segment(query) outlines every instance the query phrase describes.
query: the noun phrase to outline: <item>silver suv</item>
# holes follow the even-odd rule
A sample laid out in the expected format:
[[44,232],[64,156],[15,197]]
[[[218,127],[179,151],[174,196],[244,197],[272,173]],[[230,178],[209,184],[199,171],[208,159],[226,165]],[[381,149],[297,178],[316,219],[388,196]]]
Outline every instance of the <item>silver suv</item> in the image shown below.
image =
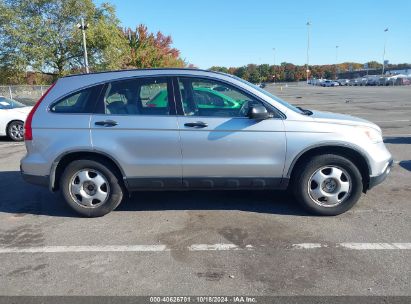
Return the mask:
[[52,191],[60,190],[68,204],[82,215],[93,217],[105,215],[117,207],[128,192],[141,190],[244,189],[292,189],[297,200],[311,212],[322,215],[337,215],[350,209],[366,191],[385,179],[392,165],[392,159],[383,142],[380,128],[373,123],[350,116],[309,110],[293,106],[260,88],[234,76],[207,71],[186,69],[152,69],[109,72],[64,77],[58,80],[36,104],[25,123],[25,140],[27,154],[21,161],[21,171],[25,181],[46,186]]

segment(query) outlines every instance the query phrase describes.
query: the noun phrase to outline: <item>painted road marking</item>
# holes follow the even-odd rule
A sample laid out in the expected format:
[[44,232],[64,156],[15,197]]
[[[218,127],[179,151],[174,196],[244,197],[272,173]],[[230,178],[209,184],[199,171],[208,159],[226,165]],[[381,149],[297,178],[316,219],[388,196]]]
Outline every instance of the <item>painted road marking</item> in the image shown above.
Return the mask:
[[249,249],[253,249],[253,245],[247,245],[244,247],[240,247],[234,244],[214,244],[210,245],[206,244],[195,244],[188,247],[189,252],[190,251],[208,251],[227,250],[234,250]]
[[386,123],[391,122],[410,122],[411,120],[407,120],[409,119],[405,120],[389,120],[375,121],[372,122],[376,123],[384,123],[388,122]]
[[350,249],[359,250],[388,250],[386,249],[393,250],[399,250],[397,249],[406,250],[411,250],[411,243],[341,243],[340,246]]
[[[175,250],[167,247],[166,245],[108,245],[106,246],[55,246],[33,247],[12,247],[0,248],[0,254],[3,253],[64,253],[87,252],[161,252]],[[194,244],[187,247],[187,251],[214,251],[237,250],[248,250],[253,249],[253,246],[247,244],[245,247],[241,247],[234,244],[223,244]]]
[[[105,246],[54,246],[32,247],[0,247],[0,254],[13,253],[70,253],[93,252],[165,252],[185,249],[174,249],[170,248],[165,245],[107,245]],[[411,243],[362,243],[347,242],[343,243],[336,243],[332,244],[322,243],[304,243],[292,244],[292,246],[285,246],[279,249],[292,250],[305,250],[332,249],[355,250],[411,250]],[[264,246],[252,246],[254,245],[239,246],[235,244],[229,244],[220,243],[216,244],[194,244],[186,247],[186,250],[195,252],[204,251],[234,251],[247,250],[270,249],[270,247]]]
[[308,243],[292,244],[293,248],[298,249],[307,249],[330,248],[338,248],[354,250],[411,250],[411,243],[353,243],[348,242],[344,243],[339,243],[332,245],[325,244],[319,243]]

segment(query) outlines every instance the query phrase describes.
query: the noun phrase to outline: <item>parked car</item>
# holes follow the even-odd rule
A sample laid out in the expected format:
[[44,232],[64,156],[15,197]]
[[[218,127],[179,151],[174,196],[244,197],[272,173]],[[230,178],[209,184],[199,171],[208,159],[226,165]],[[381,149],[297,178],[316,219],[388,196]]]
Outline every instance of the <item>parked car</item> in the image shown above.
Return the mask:
[[[241,107],[243,101],[238,101],[231,97],[209,88],[199,87],[193,89],[193,96],[199,100],[198,105],[198,109],[209,108],[220,108],[225,109],[229,108],[234,109]],[[168,95],[167,90],[163,90],[158,92],[155,96],[146,103],[146,106],[151,107],[165,107],[168,103]],[[184,89],[180,91],[184,96]],[[224,90],[221,92],[228,91],[228,87]]]
[[347,86],[349,83],[349,79],[338,79],[337,82],[342,86]]
[[335,81],[331,80],[326,80],[322,82],[321,85],[323,87],[330,87],[339,86],[339,83]]
[[367,84],[367,80],[369,80],[365,77],[360,77],[362,78],[358,78],[358,85],[362,86],[366,86]]
[[378,84],[379,77],[368,77],[366,83],[366,85],[371,86],[379,85]]
[[356,79],[351,79],[349,83],[350,86],[357,86],[361,85],[362,78],[361,80],[361,78],[354,78]]
[[379,77],[377,81],[377,85],[381,86],[385,86],[385,84],[387,80],[387,78],[385,77]]
[[227,88],[219,86],[214,87],[212,88],[213,90],[222,92],[227,90]]
[[0,136],[8,136],[11,140],[16,141],[23,141],[23,128],[24,122],[32,107],[27,106],[17,101],[0,96]]
[[410,83],[410,79],[403,77],[397,77],[394,84],[397,85],[409,85]]
[[389,77],[385,77],[385,86],[391,86],[395,85],[396,79],[396,77],[391,76]]
[[[127,193],[140,190],[247,189],[290,189],[301,204],[311,212],[322,215],[337,215],[350,209],[359,199],[362,193],[382,182],[390,172],[393,161],[383,142],[380,127],[368,121],[345,115],[310,110],[293,106],[258,87],[235,76],[208,71],[185,69],[158,69],[121,71],[69,76],[59,79],[36,104],[26,120],[24,134],[27,153],[21,161],[22,176],[28,182],[46,186],[53,191],[60,190],[68,205],[84,216],[94,217],[104,215],[115,209]],[[204,99],[195,90],[218,86],[227,87],[220,93],[236,100],[241,107],[221,106],[200,107]],[[147,102],[162,91],[167,91],[167,103],[154,107],[147,106]]]

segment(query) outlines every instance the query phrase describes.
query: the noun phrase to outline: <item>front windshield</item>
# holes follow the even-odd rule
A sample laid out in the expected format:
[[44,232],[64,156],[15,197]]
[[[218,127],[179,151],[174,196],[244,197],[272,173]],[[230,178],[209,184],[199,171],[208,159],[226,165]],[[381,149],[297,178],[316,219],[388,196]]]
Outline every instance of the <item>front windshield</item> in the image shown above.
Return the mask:
[[238,80],[250,86],[251,86],[260,92],[272,99],[289,109],[293,111],[298,113],[303,114],[303,111],[287,102],[272,94],[256,85],[249,82],[243,79],[236,76],[231,76]]
[[3,97],[0,96],[0,109],[7,109],[20,108],[25,107],[27,106],[17,101]]

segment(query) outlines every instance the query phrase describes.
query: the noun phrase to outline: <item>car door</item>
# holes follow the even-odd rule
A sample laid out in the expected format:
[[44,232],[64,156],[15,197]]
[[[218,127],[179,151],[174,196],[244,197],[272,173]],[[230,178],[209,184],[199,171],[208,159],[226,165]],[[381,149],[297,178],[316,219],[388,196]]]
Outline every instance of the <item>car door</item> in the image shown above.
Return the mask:
[[183,182],[185,187],[194,188],[275,188],[281,185],[286,149],[286,142],[283,122],[281,117],[275,117],[264,120],[254,120],[247,117],[248,108],[254,104],[265,104],[247,93],[224,82],[193,77],[180,77],[175,80],[176,101],[181,105],[182,115],[178,117],[181,140],[183,160]]
[[155,188],[166,188],[181,187],[182,179],[182,162],[181,151],[174,99],[172,95],[172,88],[171,79],[164,77],[150,77],[116,81],[106,84],[103,95],[100,99],[98,112],[92,116],[90,125],[93,148],[113,157],[120,165],[127,179],[128,187],[132,190]]

